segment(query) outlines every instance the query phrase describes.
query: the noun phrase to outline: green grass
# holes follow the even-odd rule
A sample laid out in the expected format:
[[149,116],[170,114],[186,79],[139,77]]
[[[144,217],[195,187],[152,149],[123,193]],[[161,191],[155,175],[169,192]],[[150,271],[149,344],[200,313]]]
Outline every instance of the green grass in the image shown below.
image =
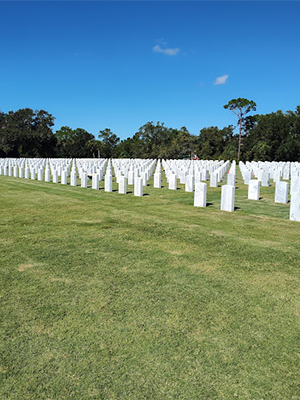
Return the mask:
[[212,204],[206,208],[193,207],[193,193],[185,193],[183,185],[176,191],[169,191],[165,181],[163,189],[153,189],[152,182],[144,191],[147,195],[141,198],[120,194],[22,179],[0,176],[0,273],[1,320],[0,325],[0,399],[213,399],[300,399],[300,268],[300,224],[289,220],[289,205],[274,203],[274,186],[261,189],[261,201],[247,201],[247,187],[238,179],[235,206],[239,208],[233,213],[219,211],[221,188],[208,188],[207,201]]

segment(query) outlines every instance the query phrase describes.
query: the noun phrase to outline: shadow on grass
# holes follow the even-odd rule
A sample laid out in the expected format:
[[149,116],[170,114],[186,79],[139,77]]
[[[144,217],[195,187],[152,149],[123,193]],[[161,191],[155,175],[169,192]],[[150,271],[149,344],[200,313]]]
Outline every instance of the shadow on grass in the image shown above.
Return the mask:
[[209,206],[213,206],[215,204],[213,203],[206,203],[207,208]]
[[145,193],[144,192],[143,197],[146,196],[150,196],[150,194],[149,193]]
[[234,211],[241,210],[241,207],[234,207]]

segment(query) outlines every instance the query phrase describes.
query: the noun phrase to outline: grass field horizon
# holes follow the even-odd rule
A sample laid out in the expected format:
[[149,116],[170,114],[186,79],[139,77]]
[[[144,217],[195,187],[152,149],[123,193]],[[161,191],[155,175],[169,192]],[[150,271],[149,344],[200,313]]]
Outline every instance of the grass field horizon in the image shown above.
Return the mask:
[[274,204],[274,185],[261,189],[261,201],[247,200],[247,189],[238,173],[235,203],[236,209],[233,213],[220,211],[221,188],[208,188],[207,196],[208,208],[193,207],[193,193],[186,193],[182,184],[177,191],[169,190],[164,179],[162,189],[154,189],[152,183],[144,189],[145,197],[133,197],[133,187],[128,186],[128,195],[103,192],[103,181],[99,190],[0,176],[1,210],[0,228],[1,274],[0,398],[14,400],[43,399],[300,399],[300,300],[299,296],[300,224],[289,220],[289,204]]

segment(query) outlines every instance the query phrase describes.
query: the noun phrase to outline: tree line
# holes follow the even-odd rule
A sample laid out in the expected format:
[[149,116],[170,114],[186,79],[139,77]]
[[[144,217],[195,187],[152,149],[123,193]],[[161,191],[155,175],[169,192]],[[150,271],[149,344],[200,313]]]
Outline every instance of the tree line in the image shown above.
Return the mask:
[[[97,157],[106,158],[162,158],[166,159],[191,158],[195,156],[199,159],[207,159],[279,161],[300,161],[300,106],[297,106],[295,111],[278,111],[263,115],[245,115],[256,110],[256,103],[240,98],[232,100],[223,107],[233,112],[237,117],[237,126],[230,125],[221,129],[215,126],[207,127],[200,130],[199,135],[192,135],[185,126],[179,129],[169,128],[162,123],[150,121],[143,125],[132,137],[122,140],[108,128],[100,130],[97,138],[92,134],[81,128],[73,129],[65,125],[53,133],[55,118],[45,110],[34,110],[27,108],[16,111],[0,112],[0,157],[44,157],[87,158]],[[238,127],[238,134],[234,133]]]

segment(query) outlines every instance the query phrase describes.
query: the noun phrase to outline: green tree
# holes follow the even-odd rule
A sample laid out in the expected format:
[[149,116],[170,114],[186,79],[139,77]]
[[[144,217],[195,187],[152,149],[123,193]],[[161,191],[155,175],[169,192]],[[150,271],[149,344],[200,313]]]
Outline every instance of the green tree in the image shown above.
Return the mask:
[[[229,151],[229,143],[231,143],[231,148],[232,150],[233,136],[233,127],[231,126],[226,127],[220,130],[216,125],[215,127],[203,128],[200,132],[198,139],[198,145],[197,152],[198,158],[205,159],[219,159],[223,158],[223,154],[227,145],[227,154]],[[231,149],[230,153],[231,155]]]
[[171,146],[170,156],[173,158],[177,158],[181,156],[185,156],[192,157],[194,154],[196,150],[196,137],[190,134],[186,127],[182,127],[178,130],[174,130],[175,136],[173,139]]
[[54,124],[54,116],[43,110],[33,111],[30,107],[16,111],[9,111],[7,114],[1,113],[0,118],[1,129],[0,134],[0,149],[2,153],[9,157],[52,157],[55,153],[56,140],[51,128]]
[[121,140],[117,146],[115,150],[115,156],[119,158],[135,158],[135,154],[137,154],[139,153],[135,151],[135,142],[134,138],[126,138],[128,139]]
[[151,121],[144,124],[134,136],[134,140],[135,148],[139,153],[138,157],[147,158],[170,158],[172,150],[171,149],[172,142],[177,135],[177,131],[171,128],[164,127],[164,123],[157,122],[156,125]]
[[102,144],[100,140],[92,139],[89,142],[89,144],[90,150],[93,155],[94,158],[100,158],[101,156],[101,148]]
[[107,128],[99,131],[99,137],[101,144],[101,157],[106,158],[110,158],[115,156],[117,150],[117,146],[120,141],[120,138],[109,129]]
[[225,105],[224,106],[225,109],[228,109],[234,113],[238,118],[239,133],[238,150],[238,156],[237,154],[238,161],[240,160],[241,148],[242,134],[245,122],[245,115],[247,114],[251,111],[255,111],[256,109],[256,104],[254,101],[243,98],[239,98],[237,99],[233,99],[230,101]]
[[93,153],[92,152],[91,144],[94,139],[94,135],[91,134],[84,129],[78,128],[74,130],[67,126],[63,126],[60,130],[56,131],[55,135],[57,139],[57,152],[59,157],[72,158],[82,158],[91,157]]
[[6,156],[6,152],[4,151],[6,138],[5,132],[7,123],[7,115],[3,112],[0,111],[0,157],[2,158]]
[[260,115],[256,116],[256,123],[248,132],[244,140],[245,150],[245,155],[248,160],[277,161],[298,161],[300,158],[300,106],[298,106],[295,112],[291,111],[284,113],[279,110],[275,112],[264,115]]

